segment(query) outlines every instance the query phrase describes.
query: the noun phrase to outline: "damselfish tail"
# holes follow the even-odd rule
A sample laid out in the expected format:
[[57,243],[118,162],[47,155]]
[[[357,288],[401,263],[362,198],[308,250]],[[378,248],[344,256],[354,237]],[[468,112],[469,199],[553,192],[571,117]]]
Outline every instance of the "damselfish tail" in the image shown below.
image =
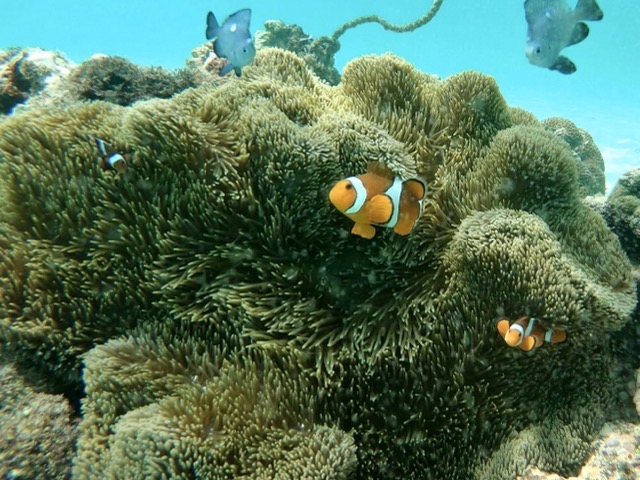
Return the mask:
[[216,18],[213,12],[209,12],[207,16],[207,22],[206,37],[208,40],[212,39],[217,36],[219,28],[220,28]]
[[578,20],[597,21],[602,19],[604,15],[602,11],[595,0],[579,0],[575,10],[576,16]]

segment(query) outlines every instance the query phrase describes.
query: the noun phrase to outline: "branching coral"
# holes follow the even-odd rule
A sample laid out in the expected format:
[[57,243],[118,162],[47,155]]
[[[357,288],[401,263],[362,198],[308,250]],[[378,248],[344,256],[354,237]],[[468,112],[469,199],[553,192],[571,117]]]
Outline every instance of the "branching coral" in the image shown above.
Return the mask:
[[402,33],[412,31],[430,22],[435,16],[442,5],[444,0],[434,0],[432,5],[426,13],[418,19],[405,25],[396,25],[391,23],[376,15],[372,15],[359,17],[348,22],[341,26],[333,33],[332,37],[337,40],[341,36],[348,30],[364,23],[379,23],[384,29]]
[[281,48],[292,52],[304,59],[310,69],[319,77],[331,85],[339,84],[340,74],[334,66],[334,57],[340,47],[339,41],[335,38],[325,36],[314,39],[305,33],[300,26],[294,24],[290,25],[278,20],[269,20],[264,24],[265,30],[256,32],[256,48],[272,47]]
[[[470,71],[439,81],[391,55],[362,58],[349,63],[337,88],[319,82],[298,57],[279,49],[263,49],[242,78],[123,108],[99,102],[72,106],[65,112],[26,112],[0,125],[0,192],[8,206],[1,214],[4,245],[0,335],[10,343],[7,352],[22,362],[37,352],[31,367],[74,385],[82,354],[99,343],[86,357],[82,431],[75,471],[80,478],[107,476],[180,476],[268,478],[276,471],[294,478],[489,478],[505,478],[524,467],[498,459],[507,439],[566,423],[567,434],[582,446],[609,415],[612,378],[610,336],[625,325],[637,299],[629,262],[602,219],[582,205],[576,181],[576,164],[569,146],[530,117],[508,108],[493,79]],[[403,238],[386,231],[367,242],[348,234],[348,221],[331,208],[326,195],[337,180],[364,172],[369,161],[381,161],[402,177],[422,175],[430,185],[423,215],[412,234]],[[497,319],[536,316],[549,328],[566,330],[568,341],[528,353],[509,348],[496,332]],[[558,455],[532,441],[526,461],[567,473],[584,460],[584,448]],[[134,156],[126,174],[100,170],[91,134]],[[580,414],[585,408],[598,413],[588,418]]]
[[265,31],[258,31],[256,35],[256,42],[258,47],[272,47],[281,48],[295,53],[304,59],[310,69],[319,77],[331,85],[336,85],[340,80],[340,74],[334,66],[334,58],[340,47],[339,38],[347,31],[360,25],[368,23],[376,23],[380,25],[386,30],[401,33],[411,32],[425,25],[435,18],[445,0],[434,0],[432,5],[426,13],[416,20],[403,25],[396,25],[377,15],[364,15],[351,20],[342,25],[330,36],[324,36],[314,39],[305,33],[300,26],[294,24],[289,25],[279,20],[272,20],[265,22]]

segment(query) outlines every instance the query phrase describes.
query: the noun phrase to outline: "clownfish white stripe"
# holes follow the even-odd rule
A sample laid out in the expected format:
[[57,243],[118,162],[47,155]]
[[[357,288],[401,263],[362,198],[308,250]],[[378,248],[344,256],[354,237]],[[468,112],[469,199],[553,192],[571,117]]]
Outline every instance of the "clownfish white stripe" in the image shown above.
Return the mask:
[[403,186],[403,182],[399,177],[395,177],[392,185],[383,193],[390,198],[392,206],[392,212],[390,218],[388,222],[380,225],[389,228],[394,228],[399,220],[400,200]]
[[360,210],[365,203],[367,199],[367,192],[366,188],[363,183],[360,179],[354,176],[355,177],[348,177],[346,180],[352,185],[354,189],[356,194],[354,202],[345,212],[345,214],[354,214],[360,211]]
[[525,330],[524,331],[523,336],[528,337],[526,336],[530,336],[535,324],[536,320],[535,318],[530,318],[530,319]]
[[116,153],[116,154],[111,155],[108,159],[110,166],[115,168],[115,164],[120,161],[125,161],[124,157],[120,154]]
[[95,136],[95,141],[101,156],[106,156],[108,155],[105,143],[103,140],[96,137]]
[[525,336],[524,334],[524,330],[522,326],[518,324],[512,324],[509,330],[517,330],[520,334],[520,338],[519,338],[517,343],[513,346],[517,346],[520,345],[522,341]]
[[553,329],[549,329],[545,332],[544,339],[545,341],[549,343],[551,343],[551,340],[554,333],[554,331]]

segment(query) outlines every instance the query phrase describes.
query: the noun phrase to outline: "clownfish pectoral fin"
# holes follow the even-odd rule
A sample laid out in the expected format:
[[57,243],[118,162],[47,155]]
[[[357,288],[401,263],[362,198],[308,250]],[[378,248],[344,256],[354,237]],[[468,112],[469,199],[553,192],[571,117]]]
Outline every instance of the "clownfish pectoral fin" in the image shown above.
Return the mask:
[[355,223],[351,231],[352,234],[360,236],[366,239],[372,239],[375,235],[375,228],[371,225],[363,223]]
[[393,211],[393,204],[388,195],[380,194],[372,197],[368,202],[368,216],[371,222],[380,224],[387,223],[391,218]]
[[411,179],[407,180],[402,184],[407,190],[415,199],[419,201],[424,199],[426,195],[427,187],[426,182],[420,179],[416,178]]

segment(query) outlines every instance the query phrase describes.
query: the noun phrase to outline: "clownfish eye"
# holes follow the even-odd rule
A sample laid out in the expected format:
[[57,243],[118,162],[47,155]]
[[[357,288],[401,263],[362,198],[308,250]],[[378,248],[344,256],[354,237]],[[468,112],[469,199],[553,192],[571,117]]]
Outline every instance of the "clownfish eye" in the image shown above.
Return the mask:
[[348,190],[352,189],[353,187],[351,183],[347,183],[345,187]]

